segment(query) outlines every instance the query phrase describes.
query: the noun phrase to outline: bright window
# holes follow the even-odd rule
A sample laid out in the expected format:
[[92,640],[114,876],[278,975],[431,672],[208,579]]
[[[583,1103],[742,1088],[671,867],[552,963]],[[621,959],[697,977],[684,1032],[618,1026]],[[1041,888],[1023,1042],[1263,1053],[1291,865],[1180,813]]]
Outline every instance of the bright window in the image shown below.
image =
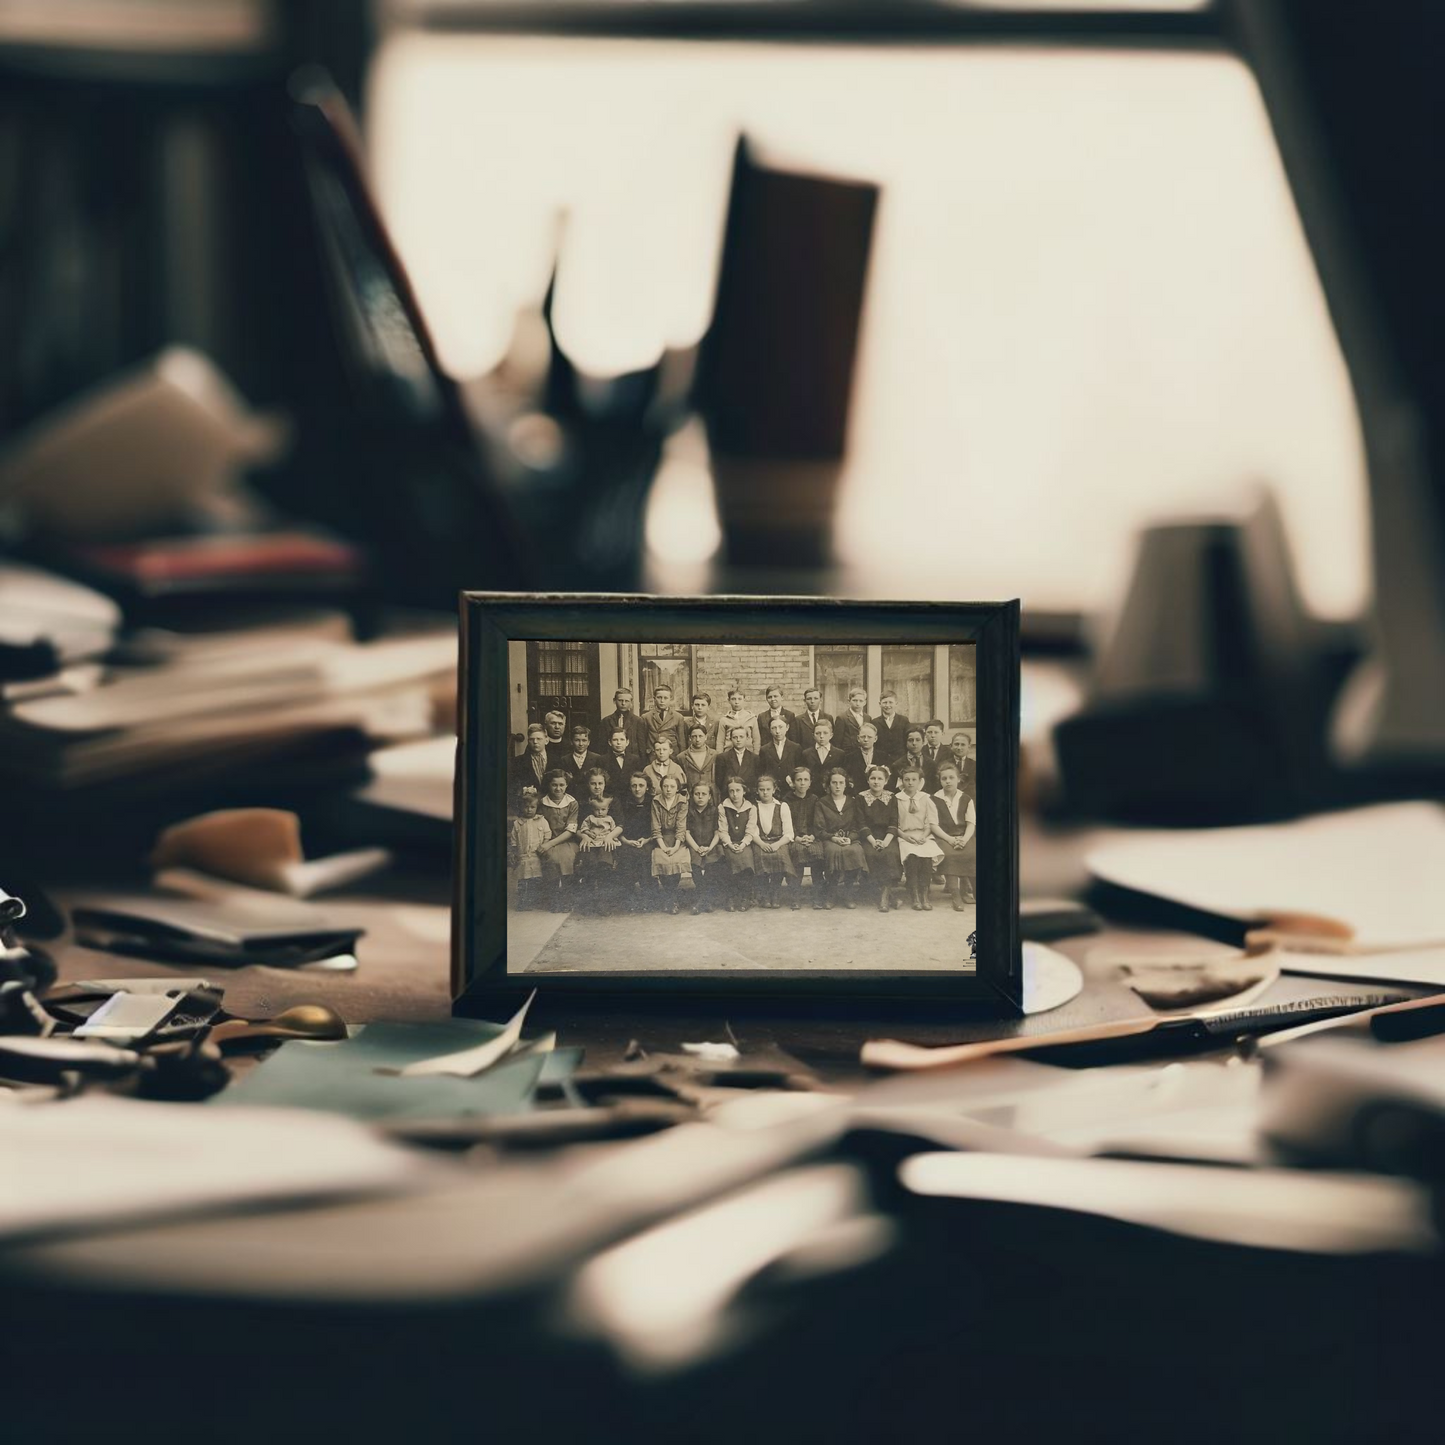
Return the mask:
[[[1307,603],[1330,617],[1357,613],[1368,591],[1366,497],[1359,427],[1342,359],[1254,78],[1236,59],[1206,52],[986,46],[886,46],[400,33],[382,45],[367,104],[378,188],[448,366],[465,377],[486,374],[506,353],[519,311],[536,310],[556,269],[553,310],[561,346],[582,369],[606,375],[653,364],[662,348],[695,344],[709,320],[734,138],[745,129],[764,162],[873,180],[881,186],[837,521],[849,589],[863,595],[932,598],[1021,597],[1032,608],[1102,608],[1120,594],[1140,525],[1165,515],[1236,510],[1257,483],[1279,495]],[[700,501],[697,526],[677,525],[678,537],[713,536],[714,520]]]
[[931,645],[885,645],[882,649],[883,690],[896,692],[899,712],[916,725],[924,726],[934,715],[934,666],[935,648]]
[[865,676],[866,650],[861,646],[819,647],[815,649],[815,683],[822,694],[822,709],[836,717],[848,709],[848,690],[855,685],[866,686]]

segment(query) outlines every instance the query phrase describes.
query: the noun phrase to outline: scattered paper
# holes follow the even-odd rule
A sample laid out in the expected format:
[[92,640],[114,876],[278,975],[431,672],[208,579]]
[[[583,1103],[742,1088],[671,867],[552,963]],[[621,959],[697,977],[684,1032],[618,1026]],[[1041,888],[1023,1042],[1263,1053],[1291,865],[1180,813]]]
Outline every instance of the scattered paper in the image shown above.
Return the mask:
[[213,984],[208,979],[201,977],[166,976],[158,978],[124,978],[79,980],[62,987],[66,990],[79,990],[98,993],[116,993],[124,991],[134,994],[168,994],[172,992],[184,993],[213,988]]
[[1091,873],[1101,881],[1265,929],[1284,923],[1290,932],[1336,932],[1363,950],[1445,943],[1445,894],[1425,882],[1445,872],[1445,810],[1433,803],[1403,803],[1333,813],[1275,825],[1127,834],[1095,850],[1086,861]]
[[1255,1126],[1261,1068],[1256,1061],[1177,1060],[1163,1065],[1114,1065],[1074,1071],[1016,1058],[999,1058],[960,1071],[898,1075],[869,1087],[844,1104],[853,1127],[878,1129],[928,1140],[939,1146],[984,1152],[1068,1156],[1109,1153],[1251,1165],[1263,1160]]
[[732,1044],[727,1042],[685,1042],[680,1045],[683,1052],[708,1062],[732,1062],[738,1060],[741,1056],[738,1049]]
[[705,1356],[728,1333],[728,1304],[757,1275],[830,1240],[836,1245],[827,1262],[841,1267],[875,1257],[894,1242],[893,1228],[870,1210],[864,1174],[854,1165],[832,1164],[789,1170],[663,1223],[596,1256],[580,1269],[564,1304],[573,1327],[609,1342],[633,1368],[649,1372],[679,1369]]
[[412,1062],[399,1071],[405,1077],[444,1075],[462,1078],[474,1077],[500,1062],[517,1047],[525,1019],[536,994],[535,988],[522,1006],[496,1037],[470,1048]]
[[0,1175],[0,1238],[41,1235],[254,1207],[257,1203],[390,1192],[426,1175],[426,1167],[413,1155],[387,1144],[352,1122],[309,1114],[237,1109],[222,1115],[195,1107],[89,1096],[47,1107],[0,1109],[0,1155],[7,1163]]
[[204,1107],[253,1105],[326,1110],[364,1119],[442,1118],[519,1113],[531,1108],[537,1086],[544,1082],[560,1084],[574,1073],[582,1056],[578,1048],[509,1057],[477,1077],[461,1078],[445,1074],[406,1076],[406,1065],[456,1051],[463,1044],[496,1038],[501,1026],[483,1021],[456,1019],[437,1023],[365,1025],[346,1040],[334,1042],[287,1041],[272,1055]]
[[925,1196],[1022,1204],[1095,1215],[1232,1245],[1326,1254],[1431,1253],[1438,1245],[1431,1218],[1430,1191],[1411,1180],[1273,1169],[1229,1169],[1198,1165],[1089,1159],[1065,1159],[955,1152],[918,1154],[903,1162],[899,1175],[906,1188]]

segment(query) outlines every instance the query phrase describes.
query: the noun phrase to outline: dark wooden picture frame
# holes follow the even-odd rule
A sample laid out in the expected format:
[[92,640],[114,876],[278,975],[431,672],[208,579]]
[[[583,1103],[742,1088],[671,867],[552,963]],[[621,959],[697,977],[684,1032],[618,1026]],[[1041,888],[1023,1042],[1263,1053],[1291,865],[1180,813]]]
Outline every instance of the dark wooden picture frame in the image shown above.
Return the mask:
[[[550,996],[695,996],[815,999],[940,999],[992,1006],[1009,1015],[1022,1012],[1022,975],[1018,920],[1019,603],[858,602],[796,597],[675,598],[610,594],[519,594],[467,592],[461,595],[461,643],[454,860],[453,987],[455,1013],[495,1013],[499,996],[515,997],[533,987]],[[977,691],[977,957],[973,970],[783,970],[508,973],[505,838],[510,740],[510,642],[558,640],[611,643],[627,638],[769,644],[805,642],[975,644]]]

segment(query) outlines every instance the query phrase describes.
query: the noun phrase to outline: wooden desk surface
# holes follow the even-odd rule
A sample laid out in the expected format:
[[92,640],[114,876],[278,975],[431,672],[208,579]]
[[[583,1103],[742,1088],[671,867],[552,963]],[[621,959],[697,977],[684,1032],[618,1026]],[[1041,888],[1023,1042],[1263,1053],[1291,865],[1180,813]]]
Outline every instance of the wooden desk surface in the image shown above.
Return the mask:
[[[606,1350],[569,1339],[554,1327],[556,1299],[488,1299],[400,1309],[327,1301],[237,1299],[135,1285],[135,1261],[193,1235],[211,1250],[267,1250],[268,1218],[204,1221],[7,1253],[3,1269],[13,1325],[0,1340],[0,1366],[31,1370],[58,1342],[96,1399],[121,1399],[161,1380],[201,1382],[189,1408],[202,1414],[207,1439],[253,1445],[257,1438],[475,1440],[480,1428],[499,1438],[720,1442],[879,1441],[905,1438],[1056,1439],[1284,1440],[1436,1439],[1429,1353],[1436,1333],[1416,1318],[1441,1270],[1434,1259],[1336,1258],[1221,1247],[1062,1211],[898,1200],[888,1157],[866,1167],[875,1203],[901,1220],[897,1248],[876,1266],[777,1295],[732,1350],[676,1377],[631,1376]],[[330,1002],[352,1022],[448,1016],[448,883],[440,875],[395,875],[327,901],[328,910],[368,928],[355,976],[244,968],[221,975],[232,1012],[262,1014],[305,999]],[[1209,956],[1221,946],[1184,935],[1114,929],[1059,944],[1093,981],[1083,1007],[1108,995],[1111,965],[1127,952]],[[17,1438],[80,1439],[90,1424],[43,1390],[31,1390],[6,1409]],[[699,1021],[619,1015],[586,1023],[589,1063],[603,1063],[638,1030],[663,1047]],[[1025,848],[1025,874],[1036,891],[1067,892],[1079,840],[1047,838]],[[823,1021],[786,1039],[792,1052],[845,1078],[857,1039]],[[62,944],[55,950],[63,977],[159,975],[173,970]],[[56,891],[64,905],[91,891],[79,885]],[[132,1264],[126,1285],[107,1277],[119,1261]],[[1315,987],[1305,980],[1282,980],[1283,996]],[[334,1214],[344,1244],[347,1210]],[[1059,1014],[1032,1023],[1056,1028]]]
[[[867,1077],[856,1062],[863,1041],[881,1034],[936,1044],[1015,1033],[1031,1035],[1138,1014],[1141,1005],[1116,977],[1116,964],[1131,957],[1209,958],[1233,952],[1224,945],[1188,934],[1112,926],[1105,931],[1051,944],[1080,964],[1087,982],[1083,995],[1056,1011],[1002,1024],[976,1010],[946,1011],[933,1004],[891,1008],[870,1004],[833,1009],[691,1002],[675,1009],[654,1000],[581,1007],[540,1000],[531,1017],[534,1027],[556,1027],[563,1042],[584,1045],[590,1068],[619,1062],[634,1039],[650,1050],[675,1051],[681,1042],[734,1035],[743,1049],[780,1047],[836,1084],[847,1086]],[[225,989],[225,1007],[240,1017],[266,1017],[294,1003],[325,1002],[351,1023],[442,1020],[450,1016],[450,883],[440,864],[433,870],[394,870],[316,902],[339,921],[366,929],[357,946],[358,970],[350,974],[251,966],[235,969],[172,966],[97,952],[64,939],[52,947],[62,982],[85,978],[204,974]],[[1025,833],[1021,862],[1026,894],[1079,894],[1087,881],[1081,863],[1092,833],[1053,833],[1030,827]],[[1324,980],[1281,979],[1268,994],[1272,1003],[1339,990]],[[92,880],[56,889],[55,900],[66,909],[102,890],[102,880]],[[128,891],[143,899],[146,885],[139,881]]]

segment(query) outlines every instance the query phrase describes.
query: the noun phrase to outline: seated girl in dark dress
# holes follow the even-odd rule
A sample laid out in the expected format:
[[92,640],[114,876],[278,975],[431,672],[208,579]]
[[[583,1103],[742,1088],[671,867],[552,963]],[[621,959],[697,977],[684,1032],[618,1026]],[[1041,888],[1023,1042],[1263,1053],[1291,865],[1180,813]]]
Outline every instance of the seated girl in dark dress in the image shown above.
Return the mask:
[[620,901],[633,911],[642,906],[637,894],[639,883],[645,886],[644,898],[650,899],[654,891],[650,867],[653,838],[652,802],[648,778],[638,769],[628,780],[627,795],[615,803],[613,815],[621,828],[615,875],[615,884]]
[[727,798],[720,807],[723,856],[728,868],[728,911],[747,911],[753,901],[755,870],[755,852],[753,846],[755,812],[745,795],[745,784],[742,778],[734,776],[727,783]]
[[860,836],[871,882],[878,892],[878,911],[888,913],[891,901],[894,907],[902,907],[901,891],[895,892],[902,880],[902,869],[896,836],[896,812],[893,793],[886,789],[892,773],[886,764],[877,763],[867,770],[867,789],[855,797],[863,819]]
[[716,870],[721,863],[723,855],[720,833],[719,809],[713,797],[711,783],[700,779],[692,789],[687,815],[685,835],[692,861],[694,892],[693,913],[712,912],[712,894],[725,880]]
[[[828,771],[827,794],[819,801],[814,823],[822,834],[826,869],[831,881],[826,907],[833,907],[833,893],[839,894],[849,909],[856,907],[853,890],[867,871],[867,860],[859,840],[862,827],[862,817],[856,801],[848,795],[848,776],[844,768],[837,766]],[[853,875],[853,888],[848,885],[848,875]]]
[[812,771],[806,764],[798,763],[788,777],[789,790],[784,799],[790,810],[794,841],[792,849],[795,875],[788,883],[792,910],[797,911],[801,905],[801,884],[805,867],[811,871],[813,907],[820,910],[825,906],[823,888],[825,878],[824,851],[820,830],[815,822],[818,799],[812,792]]

